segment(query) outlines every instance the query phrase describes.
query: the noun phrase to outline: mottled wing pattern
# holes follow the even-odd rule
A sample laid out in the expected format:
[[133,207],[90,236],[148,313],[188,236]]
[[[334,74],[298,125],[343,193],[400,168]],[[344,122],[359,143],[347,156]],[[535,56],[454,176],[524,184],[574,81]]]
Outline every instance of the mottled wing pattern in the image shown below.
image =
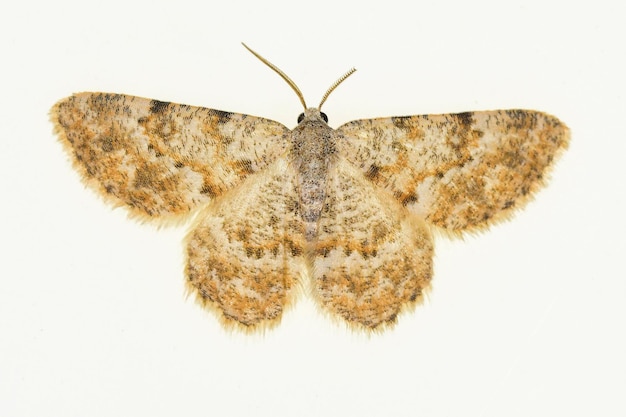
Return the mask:
[[324,308],[352,323],[369,328],[375,328],[382,324],[393,323],[403,306],[414,304],[429,285],[432,273],[432,262],[433,246],[429,232],[421,220],[412,215],[399,203],[390,198],[365,178],[363,174],[340,157],[328,178],[326,201],[318,225],[318,237],[314,243],[313,258],[313,280],[314,292]]
[[431,224],[455,232],[480,228],[507,217],[513,209],[521,208],[543,184],[547,171],[556,157],[568,146],[569,129],[555,117],[540,112],[523,110],[500,110],[454,114],[383,118],[353,121],[341,126],[337,131],[343,138],[336,143],[340,154],[362,171],[369,180],[391,193],[401,204]]
[[55,105],[51,112],[56,131],[74,159],[75,164],[88,184],[98,190],[115,204],[128,206],[132,214],[144,219],[161,218],[177,218],[231,189],[248,176],[266,167],[285,152],[289,130],[277,122],[261,118],[197,107],[175,104],[125,95],[98,93],[80,93],[62,100]]
[[286,160],[281,159],[265,170],[250,177],[238,187],[226,193],[200,213],[196,224],[188,238],[188,253],[187,275],[190,288],[197,292],[199,301],[208,306],[215,307],[224,320],[225,324],[238,324],[245,328],[251,329],[260,324],[271,325],[278,322],[285,307],[293,301],[295,287],[308,272],[305,256],[304,224],[299,207],[296,171]]

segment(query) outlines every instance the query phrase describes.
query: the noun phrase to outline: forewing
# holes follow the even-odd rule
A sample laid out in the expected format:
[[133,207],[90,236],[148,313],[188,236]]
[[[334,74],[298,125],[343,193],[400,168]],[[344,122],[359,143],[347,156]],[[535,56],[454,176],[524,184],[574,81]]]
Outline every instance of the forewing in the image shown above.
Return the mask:
[[98,190],[115,204],[127,206],[133,214],[144,219],[173,218],[183,215],[234,187],[249,175],[262,170],[284,152],[287,143],[284,139],[289,130],[277,122],[261,118],[197,107],[176,104],[125,95],[98,93],[80,93],[62,100],[53,107],[51,114],[56,130],[75,162],[86,183]]
[[421,220],[412,215],[396,201],[380,191],[356,169],[346,162],[340,159],[328,181],[326,202],[318,224],[318,240],[314,243],[313,262],[314,292],[324,308],[352,323],[369,328],[375,328],[383,324],[393,323],[403,307],[414,304],[429,285],[432,273],[432,261],[433,247],[429,232]]
[[540,112],[523,110],[501,110],[469,113],[384,118],[352,121],[336,130],[342,138],[337,142],[338,152],[362,171],[370,181],[388,191],[402,204],[431,224],[456,232],[484,227],[509,215],[513,209],[522,207],[543,184],[548,170],[562,150],[568,146],[569,129],[555,117]]
[[304,255],[304,225],[299,209],[299,200],[296,190],[296,173],[286,161],[281,159],[264,171],[249,178],[239,187],[225,194],[200,213],[197,224],[188,237],[188,252],[187,271],[189,287],[198,294],[198,300],[207,306],[216,308],[226,324],[238,324],[245,328],[252,328],[259,325],[271,325],[278,322],[285,307],[293,300],[295,287],[307,270]]

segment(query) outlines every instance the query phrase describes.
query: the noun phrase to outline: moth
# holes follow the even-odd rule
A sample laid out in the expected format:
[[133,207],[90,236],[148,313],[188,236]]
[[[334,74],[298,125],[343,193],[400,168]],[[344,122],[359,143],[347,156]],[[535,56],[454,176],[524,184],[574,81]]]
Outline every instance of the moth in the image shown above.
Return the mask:
[[531,110],[502,110],[353,120],[333,130],[321,108],[329,94],[356,70],[352,69],[330,87],[317,108],[308,108],[298,87],[282,71],[244,44],[250,52],[280,75],[295,91],[305,109],[292,131],[280,123],[259,117],[118,94],[81,92],[58,102],[50,111],[55,130],[85,182],[115,206],[124,206],[134,218],[159,224],[180,222],[196,216],[186,241],[186,278],[189,289],[201,304],[216,312],[224,324],[248,330],[276,325],[287,307],[293,304],[301,288],[309,291],[325,312],[361,329],[383,329],[396,322],[397,314],[417,304],[431,285],[434,229],[453,236],[484,229],[513,215],[543,186],[556,158],[568,147],[569,129],[554,116]]

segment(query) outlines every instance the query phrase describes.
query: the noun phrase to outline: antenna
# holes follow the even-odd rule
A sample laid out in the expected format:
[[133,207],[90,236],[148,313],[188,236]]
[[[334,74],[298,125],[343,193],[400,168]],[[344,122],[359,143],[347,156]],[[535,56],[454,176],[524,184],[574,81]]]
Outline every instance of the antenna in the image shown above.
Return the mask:
[[259,54],[250,48],[244,43],[242,41],[242,45],[250,52],[265,64],[273,70],[283,78],[292,88],[296,93],[306,111],[307,107],[303,95],[300,90],[294,82],[281,70]]
[[346,79],[355,72],[357,70],[353,67],[336,81],[326,92],[323,97],[318,107],[318,110],[321,110],[321,108],[324,103],[328,97],[331,93],[333,91]]
[[[293,80],[292,80],[281,70],[273,64],[242,42],[243,46],[256,57],[273,70],[285,80],[291,87],[295,91],[303,106],[306,111],[307,108],[306,103],[302,93]],[[342,76],[327,90],[322,99],[317,109],[320,110],[322,106],[330,94],[346,79],[355,72],[356,72],[356,68],[352,68]]]

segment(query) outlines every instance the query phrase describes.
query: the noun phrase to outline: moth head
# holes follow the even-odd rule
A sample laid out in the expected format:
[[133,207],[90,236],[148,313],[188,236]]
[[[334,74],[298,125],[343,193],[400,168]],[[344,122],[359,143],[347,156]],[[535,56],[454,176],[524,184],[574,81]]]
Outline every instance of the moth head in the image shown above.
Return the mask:
[[306,111],[298,116],[298,125],[305,119],[313,119],[314,117],[318,117],[326,123],[328,122],[328,118],[326,114],[320,111],[322,106],[328,97],[337,87],[341,83],[356,71],[356,69],[352,68],[331,85],[331,86],[326,92],[317,108],[307,108],[304,98],[302,93],[295,83],[280,69],[242,42],[243,46],[256,57],[277,73],[290,85],[297,95]]
[[297,120],[298,124],[299,124],[305,120],[319,120],[325,122],[323,123],[328,123],[328,118],[326,114],[322,112],[317,108],[309,108],[299,115]]

